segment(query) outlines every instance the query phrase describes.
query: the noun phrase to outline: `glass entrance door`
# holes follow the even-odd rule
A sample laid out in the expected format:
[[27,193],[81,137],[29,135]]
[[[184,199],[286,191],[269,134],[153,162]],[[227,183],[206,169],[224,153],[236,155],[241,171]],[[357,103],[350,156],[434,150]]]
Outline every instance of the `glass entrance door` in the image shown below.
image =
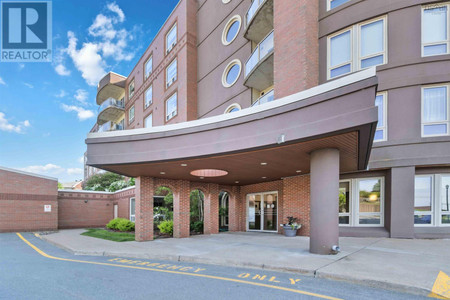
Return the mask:
[[277,231],[277,223],[278,201],[278,192],[269,192],[267,193],[250,194],[247,196],[248,226],[248,231]]

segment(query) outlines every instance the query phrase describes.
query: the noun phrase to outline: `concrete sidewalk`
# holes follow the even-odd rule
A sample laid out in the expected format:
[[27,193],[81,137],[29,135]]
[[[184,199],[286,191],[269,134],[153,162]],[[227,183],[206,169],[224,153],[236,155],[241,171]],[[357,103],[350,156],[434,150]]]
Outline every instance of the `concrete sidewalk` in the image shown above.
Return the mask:
[[347,281],[423,295],[429,294],[440,270],[450,275],[450,240],[412,240],[377,238],[340,238],[341,253],[337,255],[322,256],[309,253],[309,238],[305,237],[288,238],[278,234],[260,233],[224,233],[213,235],[200,235],[185,239],[159,239],[149,242],[115,242],[79,235],[86,230],[80,229],[62,230],[57,233],[40,236],[44,240],[77,255],[98,255],[150,259],[170,260],[256,268],[302,273],[313,276]]

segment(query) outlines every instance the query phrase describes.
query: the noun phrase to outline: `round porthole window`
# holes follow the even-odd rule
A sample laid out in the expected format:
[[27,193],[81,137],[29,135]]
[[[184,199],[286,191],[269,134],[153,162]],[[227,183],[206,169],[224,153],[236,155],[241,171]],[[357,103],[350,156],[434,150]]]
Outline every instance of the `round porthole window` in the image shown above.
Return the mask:
[[236,38],[240,30],[241,26],[241,18],[239,15],[235,15],[229,20],[224,28],[222,36],[222,42],[224,45],[228,45],[232,43]]
[[237,103],[235,103],[231,105],[225,110],[225,114],[239,111],[241,110],[241,106]]
[[240,60],[236,59],[235,59],[228,64],[224,71],[222,78],[222,83],[224,87],[230,87],[235,84],[239,77],[241,73],[241,64]]
[[222,0],[223,3],[226,4],[230,2],[232,0]]

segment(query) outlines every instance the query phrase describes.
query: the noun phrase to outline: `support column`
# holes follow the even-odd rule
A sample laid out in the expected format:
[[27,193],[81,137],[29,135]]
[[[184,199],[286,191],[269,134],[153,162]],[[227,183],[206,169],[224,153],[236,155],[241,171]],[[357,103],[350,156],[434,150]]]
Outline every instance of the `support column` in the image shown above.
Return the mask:
[[177,182],[177,191],[173,191],[173,209],[174,227],[173,238],[185,238],[190,236],[190,185],[189,181],[181,180]]
[[208,191],[206,196],[205,194],[204,205],[204,234],[217,234],[219,231],[219,184],[208,184]]
[[311,191],[310,226],[310,252],[317,254],[330,254],[334,245],[339,245],[338,199],[339,185],[339,150],[330,148],[317,150],[311,153],[311,173],[310,177]]
[[154,230],[153,226],[153,204],[154,182],[152,177],[146,177],[142,176],[136,178],[135,185],[136,186],[135,203],[136,207],[135,238],[136,241],[149,241],[153,240],[153,234]]
[[386,212],[387,218],[390,218],[390,238],[414,238],[414,213],[415,167],[397,167],[391,169],[390,184],[390,206],[385,206],[391,210]]
[[232,190],[232,194],[229,195],[228,222],[229,222],[228,227],[228,228],[230,232],[234,232],[239,231],[239,222],[240,222],[239,218],[240,212],[239,199],[239,187],[233,187]]

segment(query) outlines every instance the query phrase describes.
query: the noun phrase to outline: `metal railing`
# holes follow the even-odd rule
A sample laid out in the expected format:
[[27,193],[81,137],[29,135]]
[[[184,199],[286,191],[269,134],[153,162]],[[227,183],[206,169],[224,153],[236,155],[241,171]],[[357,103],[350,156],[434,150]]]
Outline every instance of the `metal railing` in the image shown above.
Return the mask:
[[106,132],[111,131],[124,130],[124,127],[122,122],[120,123],[115,123],[111,121],[109,121],[103,124],[98,126],[98,131],[96,132]]
[[99,106],[98,111],[99,113],[106,109],[107,108],[112,106],[115,107],[122,109],[124,109],[124,101],[122,100],[118,100],[113,98],[109,98],[106,100]]
[[246,23],[247,27],[248,25],[254,16],[255,16],[256,12],[258,9],[262,4],[262,3],[267,0],[253,0],[249,8],[249,9],[246,14]]
[[256,100],[252,105],[253,106],[261,105],[272,101],[274,100],[274,91],[273,89],[271,90]]
[[273,52],[274,46],[274,31],[272,30],[258,45],[255,49],[250,57],[247,61],[245,65],[245,76],[246,78],[261,60],[262,60],[268,55]]

